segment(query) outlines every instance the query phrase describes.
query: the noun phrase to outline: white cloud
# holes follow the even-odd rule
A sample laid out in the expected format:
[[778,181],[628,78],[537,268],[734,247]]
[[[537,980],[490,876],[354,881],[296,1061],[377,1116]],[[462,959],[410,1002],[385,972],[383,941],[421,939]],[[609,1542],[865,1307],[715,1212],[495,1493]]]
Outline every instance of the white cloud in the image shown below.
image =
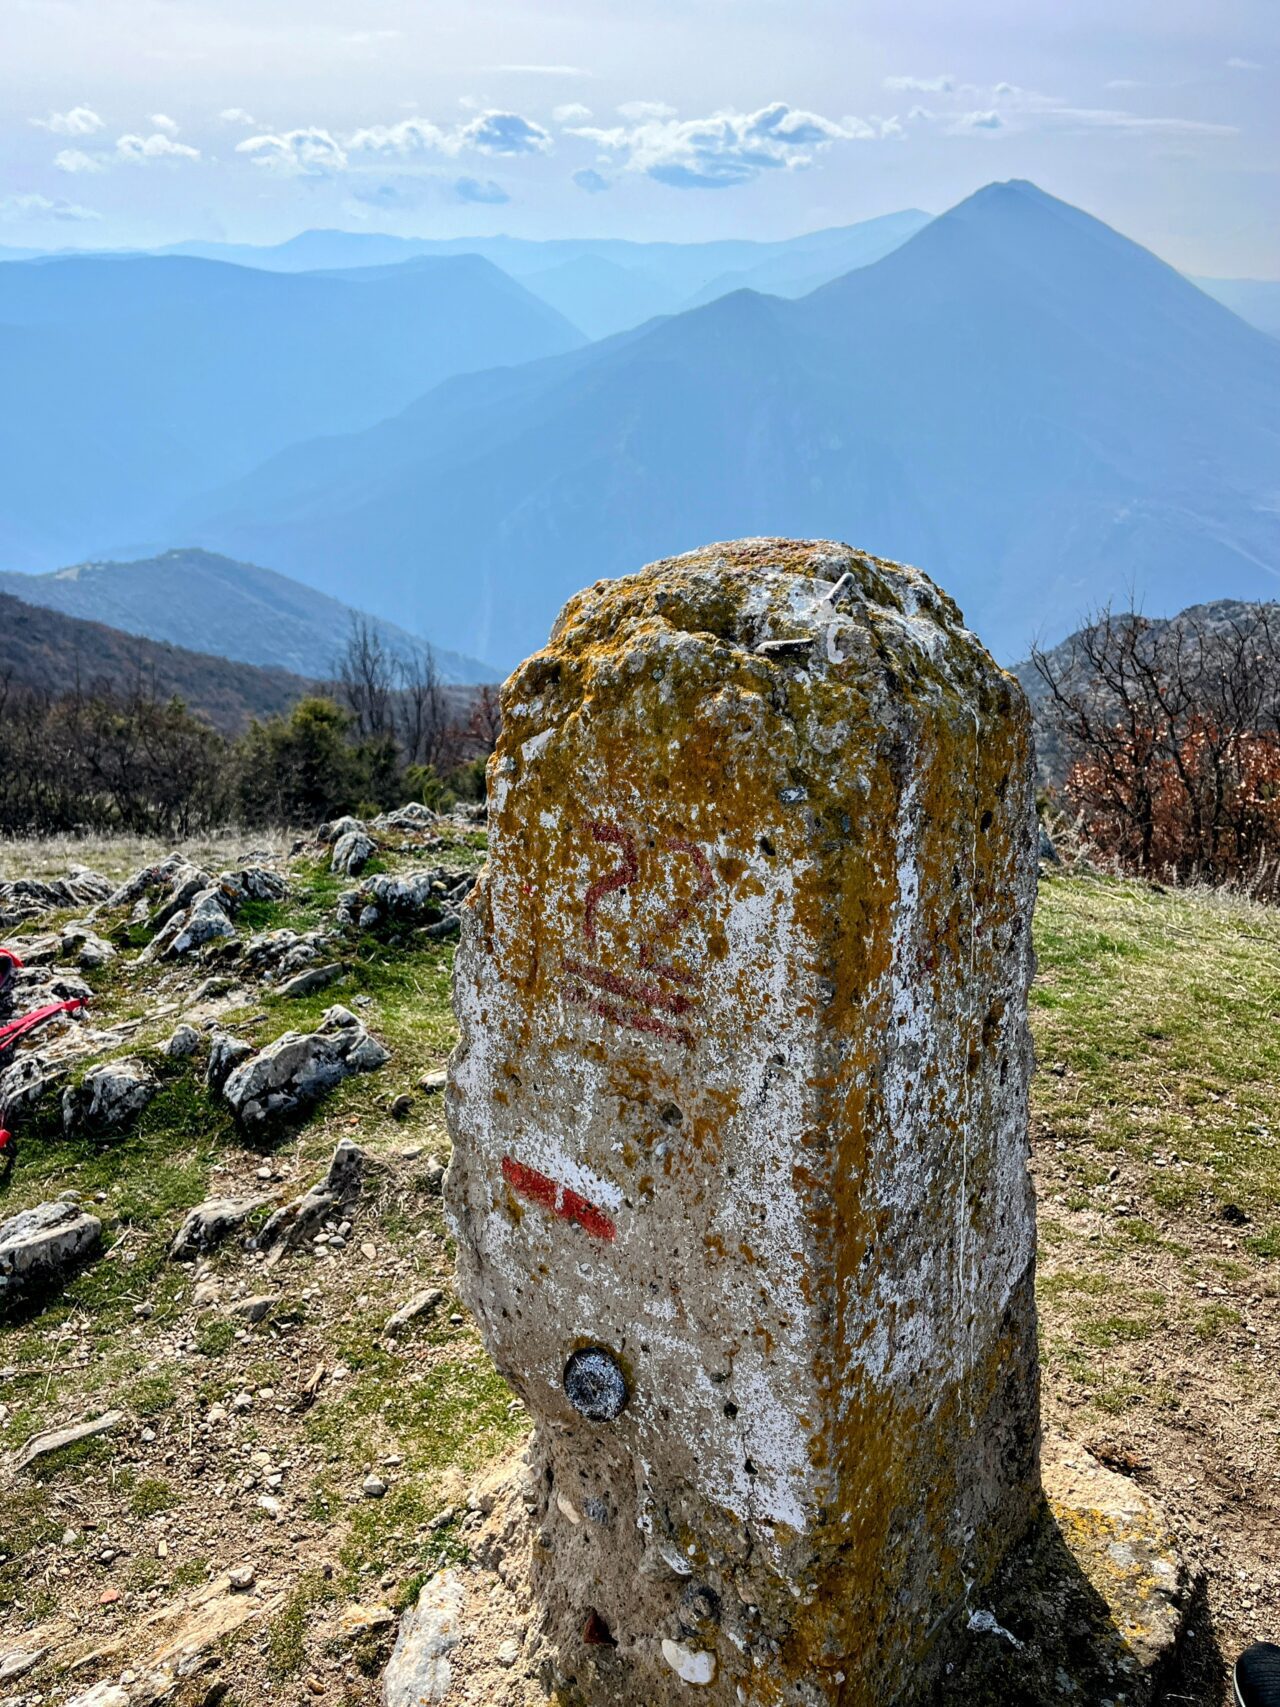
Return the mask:
[[1262,63],[1248,59],[1233,56],[1226,60],[1226,66],[1231,69],[1255,72],[1262,72],[1265,68]]
[[993,110],[975,111],[964,114],[957,121],[957,129],[964,131],[996,131],[1005,127],[1005,121],[1000,112]]
[[254,164],[285,176],[323,177],[346,170],[349,158],[342,146],[330,132],[320,127],[305,127],[281,133],[266,133],[247,138],[236,144],[236,152],[247,155]]
[[32,124],[58,135],[83,137],[95,134],[104,128],[104,121],[95,111],[87,106],[81,105],[62,113],[53,112],[45,119],[32,119]]
[[14,194],[0,200],[0,221],[11,223],[34,221],[48,221],[74,223],[98,220],[101,216],[96,212],[60,198],[52,199],[36,193]]
[[255,127],[258,121],[242,107],[229,107],[221,111],[219,115],[220,119],[223,123]]
[[116,144],[116,157],[128,163],[141,164],[154,160],[200,159],[200,150],[189,145],[177,142],[162,132],[156,132],[148,136],[129,134],[118,137]]
[[953,93],[957,86],[954,79],[951,75],[943,75],[924,77],[909,75],[886,76],[883,80],[883,85],[886,89],[897,92],[940,93]]
[[511,198],[502,186],[491,179],[480,180],[473,177],[461,177],[454,183],[454,193],[458,200],[469,203],[497,205],[509,202]]
[[609,180],[597,170],[593,168],[582,168],[572,173],[572,182],[586,193],[595,194],[607,191],[611,186]]
[[170,117],[162,113],[156,113],[151,115],[148,121],[153,130],[165,133],[169,135],[175,135],[179,130],[179,125]]
[[[417,118],[409,118],[392,125],[374,125],[356,131],[346,138],[345,147],[352,152],[407,156],[422,153],[445,152],[446,134],[433,123]],[[329,136],[328,132],[288,133],[295,136],[310,134]],[[242,142],[238,147],[245,151],[246,145]]]
[[451,157],[470,151],[492,156],[511,156],[549,152],[553,145],[551,136],[542,126],[517,114],[487,109],[465,123],[447,130],[427,120],[412,117],[393,125],[375,125],[356,131],[346,139],[346,148],[352,153],[391,154],[405,156],[434,152]]
[[90,155],[78,149],[63,149],[54,157],[54,165],[58,170],[71,174],[94,174],[103,172],[106,168],[101,159]]
[[455,141],[459,148],[473,147],[483,153],[503,156],[549,152],[553,145],[549,133],[541,126],[516,114],[490,110],[479,115],[456,133]]
[[749,181],[768,170],[802,168],[811,164],[815,153],[839,141],[865,140],[889,133],[894,121],[881,121],[875,126],[855,117],[836,121],[777,101],[748,115],[727,109],[697,120],[648,119],[631,126],[605,128],[575,127],[572,132],[617,155],[624,168],[676,188],[724,188]]
[[552,114],[553,120],[559,124],[567,124],[582,123],[592,117],[591,109],[580,103],[568,103],[554,107]]
[[665,119],[675,117],[677,110],[666,103],[659,101],[634,100],[619,105],[616,110],[621,117],[631,121],[639,121],[647,119]]

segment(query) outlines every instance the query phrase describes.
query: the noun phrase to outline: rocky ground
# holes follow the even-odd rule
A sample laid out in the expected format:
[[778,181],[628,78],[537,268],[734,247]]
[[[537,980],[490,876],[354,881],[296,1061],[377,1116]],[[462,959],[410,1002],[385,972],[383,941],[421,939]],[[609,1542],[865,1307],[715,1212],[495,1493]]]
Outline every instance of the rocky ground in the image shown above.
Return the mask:
[[[448,995],[454,910],[484,854],[480,829],[420,812],[254,849],[225,842],[180,851],[102,844],[81,855],[97,875],[66,875],[74,849],[0,849],[0,939],[25,956],[12,1009],[84,995],[84,1012],[53,1021],[0,1070],[0,1123],[17,1131],[21,1153],[0,1199],[0,1224],[44,1204],[49,1225],[0,1232],[0,1704],[59,1707],[91,1691],[97,1706],[375,1700],[400,1613],[439,1566],[462,1570],[485,1538],[487,1469],[522,1438],[525,1422],[456,1303],[438,1191],[447,1147],[437,1084],[454,1033]],[[1274,1122],[1280,1067],[1280,915],[1262,908],[1077,875],[1047,881],[1038,913],[1036,1172],[1040,1201],[1042,1334],[1048,1423],[1162,1502],[1203,1577],[1182,1669],[1164,1698],[1209,1707],[1224,1699],[1221,1656],[1280,1625],[1280,1323],[1280,1155]],[[516,1681],[520,1645],[504,1627],[491,1658]],[[78,1247],[65,1275],[41,1271],[41,1253]],[[1001,1621],[1019,1633],[1017,1595]]]
[[[63,993],[88,996],[84,1014],[54,1021],[0,1078],[0,1122],[20,1135],[17,1168],[0,1195],[0,1222],[44,1203],[99,1230],[64,1278],[29,1256],[39,1239],[0,1235],[0,1451],[0,1698],[10,1704],[68,1700],[98,1685],[144,1700],[373,1699],[397,1615],[433,1566],[465,1556],[473,1473],[521,1433],[520,1415],[453,1300],[439,1193],[445,1142],[436,1075],[449,1050],[450,901],[478,867],[482,838],[468,824],[422,817],[371,828],[359,875],[331,871],[344,830],[284,852],[229,854],[223,875],[176,860],[123,871],[109,848],[96,850],[101,883],[80,876],[66,892],[0,884],[0,938],[29,960],[11,1002],[18,1013]],[[89,1421],[106,1426],[62,1445],[39,1437]],[[306,1195],[328,1179],[340,1146],[335,1192]]]

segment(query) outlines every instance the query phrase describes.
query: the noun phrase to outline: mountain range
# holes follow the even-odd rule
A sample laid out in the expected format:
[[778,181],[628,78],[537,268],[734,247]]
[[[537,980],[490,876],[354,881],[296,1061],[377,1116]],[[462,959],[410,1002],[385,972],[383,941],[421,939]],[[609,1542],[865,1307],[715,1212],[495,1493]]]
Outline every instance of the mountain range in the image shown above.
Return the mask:
[[193,495],[241,475],[293,441],[365,427],[404,407],[448,375],[572,350],[585,340],[563,317],[483,258],[460,254],[382,270],[369,278],[276,273],[183,257],[66,257],[0,264],[0,564],[9,569],[47,569],[58,562],[174,544],[165,519]]
[[[172,550],[152,559],[126,563],[87,562],[38,576],[0,572],[0,591],[37,606],[186,649],[260,666],[281,666],[301,677],[331,678],[360,611],[279,574],[202,550]],[[452,651],[431,649],[437,670],[447,684],[476,684],[495,680],[495,668]],[[380,618],[374,625],[387,648],[405,657],[421,652],[426,642],[392,622]]]
[[338,595],[357,578],[369,607],[463,650],[508,664],[541,642],[562,600],[582,585],[710,540],[753,534],[829,535],[922,566],[958,598],[980,635],[1004,658],[1022,656],[1032,635],[1074,628],[1083,609],[1135,583],[1166,610],[1215,594],[1267,597],[1280,561],[1280,344],[1254,330],[1141,247],[1028,182],[988,185],[880,259],[793,301],[745,290],[588,346],[516,367],[455,376],[376,427],[296,445],[180,515],[181,536],[276,567]]
[[314,685],[281,669],[267,669],[127,635],[107,626],[28,604],[0,589],[0,701],[12,686],[58,696],[80,688],[90,693],[103,685],[126,694],[136,685],[165,699],[177,696],[216,727],[230,734],[242,729],[249,720],[284,713]]

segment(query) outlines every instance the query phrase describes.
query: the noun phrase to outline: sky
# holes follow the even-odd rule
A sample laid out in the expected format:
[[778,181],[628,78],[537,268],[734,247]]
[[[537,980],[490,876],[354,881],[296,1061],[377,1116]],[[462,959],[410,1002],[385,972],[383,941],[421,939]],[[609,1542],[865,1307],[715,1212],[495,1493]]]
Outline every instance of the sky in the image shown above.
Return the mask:
[[776,238],[911,207],[939,213],[987,181],[1021,176],[1101,217],[1187,272],[1203,276],[1280,278],[1280,6],[1272,0],[624,0],[0,0],[0,247],[157,246],[186,239],[271,243],[317,225],[421,235],[619,236],[643,239]]

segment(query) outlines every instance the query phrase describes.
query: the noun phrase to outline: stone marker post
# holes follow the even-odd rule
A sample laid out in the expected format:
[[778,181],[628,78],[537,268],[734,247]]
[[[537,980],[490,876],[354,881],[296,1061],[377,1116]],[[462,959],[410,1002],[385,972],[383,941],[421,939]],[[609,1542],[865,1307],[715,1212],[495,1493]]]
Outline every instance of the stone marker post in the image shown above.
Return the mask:
[[447,1186],[463,1291],[496,1361],[536,1418],[533,1585],[549,1684],[567,1701],[650,1707],[685,1701],[887,1707],[925,1684],[1005,1551],[1033,1518],[1039,1492],[1033,1205],[1027,1167],[1029,937],[1036,869],[1029,724],[1024,698],[923,574],[828,543],[748,539],[661,562],[573,598],[550,639],[506,684],[503,735],[490,772],[490,863],[466,916],[455,984],[461,1035],[447,1096],[454,1151]]

